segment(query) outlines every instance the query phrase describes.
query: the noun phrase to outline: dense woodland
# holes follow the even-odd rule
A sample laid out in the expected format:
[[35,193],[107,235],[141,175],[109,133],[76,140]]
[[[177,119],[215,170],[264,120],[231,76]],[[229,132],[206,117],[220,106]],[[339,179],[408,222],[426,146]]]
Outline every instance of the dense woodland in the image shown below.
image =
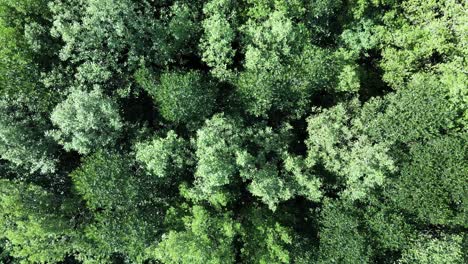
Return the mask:
[[468,1],[457,0],[0,0],[0,263],[172,263],[176,264],[283,263],[382,263],[467,264],[468,238],[468,130]]

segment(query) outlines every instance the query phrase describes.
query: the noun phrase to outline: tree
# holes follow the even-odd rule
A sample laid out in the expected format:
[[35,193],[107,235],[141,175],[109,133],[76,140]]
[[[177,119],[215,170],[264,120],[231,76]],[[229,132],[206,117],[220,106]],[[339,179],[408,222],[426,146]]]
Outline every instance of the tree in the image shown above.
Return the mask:
[[60,200],[52,194],[37,186],[5,180],[0,180],[0,239],[8,239],[7,248],[12,256],[24,263],[53,263],[62,261],[66,255],[71,254],[73,250],[73,240],[76,235],[70,221],[63,217],[64,213],[62,205]]
[[157,85],[152,81],[152,77],[148,70],[143,69],[137,75],[140,85],[151,95],[158,106],[163,117],[167,120],[176,124],[190,124],[197,123],[209,117],[213,112],[216,105],[216,86],[199,72],[195,71],[191,71],[184,73],[179,73],[175,72],[165,73],[160,76],[160,81]]
[[184,62],[183,56],[190,56],[194,53],[196,53],[196,47],[192,44],[199,40],[201,33],[201,26],[199,20],[201,15],[200,8],[201,3],[197,1],[173,1],[174,3],[170,8],[168,17],[163,20],[164,25],[168,35],[167,40],[166,38],[168,52],[171,57],[170,61],[178,60],[180,62]]
[[100,151],[84,159],[82,166],[70,174],[76,190],[86,203],[87,215],[92,221],[86,221],[82,227],[83,236],[76,246],[80,248],[79,258],[84,261],[108,261],[112,254],[117,253],[121,254],[133,262],[141,263],[148,258],[145,250],[159,238],[164,208],[164,197],[156,194],[151,197],[146,194],[156,191],[147,186],[153,183],[143,175],[138,175],[132,168],[132,160],[128,157],[115,153],[109,153]]
[[409,216],[403,212],[385,192],[373,192],[367,203],[361,205],[360,211],[367,235],[366,236],[373,250],[374,260],[384,260],[388,262],[396,262],[401,256],[401,251],[408,247],[411,241],[417,237],[417,227],[409,222]]
[[[84,84],[105,84],[111,81],[112,74],[126,72],[126,65],[136,67],[141,56],[150,55],[153,48],[144,48],[152,45],[151,37],[157,42],[162,39],[158,34],[162,32],[160,23],[152,23],[150,11],[144,4],[128,0],[110,1],[82,0],[78,1],[53,1],[50,6],[53,16],[54,26],[52,30],[53,36],[62,40],[65,44],[60,51],[60,58],[65,61],[70,61],[76,65],[78,73],[77,80]],[[142,16],[137,13],[140,7],[142,12]],[[128,57],[123,56],[127,50]]]
[[8,100],[7,97],[0,99],[0,157],[19,167],[25,168],[31,173],[37,172],[44,174],[55,172],[57,168],[57,159],[56,157],[57,147],[53,141],[43,135],[44,132],[50,127],[45,116],[34,106],[34,101],[23,98],[15,100],[13,99]]
[[163,239],[158,246],[155,253],[156,258],[164,263],[195,263],[199,264],[206,263],[235,263],[234,240],[239,228],[238,224],[231,217],[229,213],[218,214],[209,212],[208,210],[200,206],[194,206],[190,211],[191,214],[183,218],[184,230],[173,230],[163,235]]
[[93,210],[104,209],[127,208],[136,203],[138,195],[138,188],[139,184],[138,179],[131,170],[130,161],[119,155],[100,151],[86,158],[81,167],[73,172],[71,176],[77,191],[87,203],[87,207]]
[[117,260],[125,261],[133,263],[144,263],[153,256],[146,251],[160,240],[161,234],[161,219],[154,210],[146,212],[130,208],[126,210],[109,211],[105,213],[98,213],[93,216],[92,220],[83,227],[82,231],[82,236],[76,243],[75,247],[77,250],[76,259],[86,263],[111,263]]
[[27,46],[24,42],[24,40],[18,30],[13,27],[8,27],[2,19],[0,21],[0,38],[3,44],[0,50],[0,82],[1,86],[0,93],[2,96],[13,95],[21,91],[25,94],[34,93],[34,88],[38,86],[36,83],[38,79],[38,70],[32,59],[31,53],[27,48]]
[[464,263],[463,242],[462,236],[458,235],[444,235],[442,234],[440,238],[434,238],[423,234],[418,240],[414,241],[412,246],[403,252],[402,258],[399,263],[412,263],[423,264],[427,263],[444,264],[455,263],[453,264]]
[[466,49],[462,46],[467,42],[464,38],[467,28],[463,26],[465,17],[464,4],[456,1],[428,2],[420,3],[416,1],[409,0],[393,7],[394,9],[401,8],[398,12],[388,12],[383,19],[384,25],[382,37],[385,45],[382,51],[383,58],[382,63],[382,67],[385,72],[383,77],[393,88],[398,89],[406,83],[415,72],[431,72],[436,71],[445,64],[457,63],[460,62],[459,57],[466,53]]
[[347,105],[341,104],[329,109],[324,110],[320,113],[309,118],[308,123],[308,129],[309,137],[306,142],[308,147],[308,153],[307,162],[309,167],[321,164],[328,170],[338,175],[340,182],[346,186],[343,194],[352,200],[363,199],[372,188],[383,185],[386,175],[396,170],[393,159],[389,154],[389,145],[386,141],[376,142],[358,130],[360,128],[353,126],[353,117],[359,109],[358,101],[354,100]]
[[[2,44],[0,50],[0,157],[11,162],[21,169],[25,168],[32,173],[38,172],[44,174],[56,171],[56,145],[42,135],[50,126],[47,121],[47,115],[58,98],[56,91],[46,89],[40,82],[40,72],[44,66],[43,59],[39,53],[46,53],[42,50],[36,51],[29,42],[27,33],[34,23],[37,27],[46,26],[47,20],[46,1],[39,0],[17,1],[5,0],[0,2],[0,40]],[[40,38],[35,41],[44,44]],[[49,66],[54,62],[48,61]]]
[[363,108],[359,120],[355,124],[363,128],[368,136],[377,141],[384,141],[404,143],[408,143],[421,140],[426,140],[437,137],[445,131],[457,130],[455,122],[460,114],[459,107],[452,104],[448,97],[448,89],[442,84],[437,76],[426,74],[415,74],[411,79],[406,87],[381,99],[370,100]]
[[191,43],[198,41],[199,31],[200,26],[197,22],[198,13],[196,3],[184,1],[165,1],[157,2],[144,0],[140,1],[123,0],[111,1],[84,0],[74,1],[54,1],[49,5],[53,15],[54,26],[52,30],[53,36],[62,40],[64,44],[59,54],[62,60],[71,64],[76,72],[76,81],[78,86],[85,86],[97,84],[101,85],[105,90],[115,92],[121,96],[128,97],[133,88],[131,77],[143,61],[161,66],[166,66],[173,63],[183,63],[193,50]]
[[321,224],[319,234],[320,238],[319,255],[319,263],[369,263],[369,250],[364,237],[359,230],[359,223],[357,219],[357,216],[338,201],[325,201],[321,214]]
[[260,198],[263,203],[267,204],[271,210],[276,210],[277,205],[281,202],[286,201],[298,195],[302,195],[312,201],[319,201],[321,194],[320,188],[321,184],[320,180],[313,175],[311,169],[306,167],[301,157],[290,155],[287,148],[292,138],[291,131],[291,127],[286,124],[275,132],[271,127],[260,125],[246,129],[245,146],[243,150],[237,153],[236,161],[240,171],[240,176],[245,182],[249,182],[248,189],[253,195]]
[[232,78],[233,73],[231,68],[233,63],[233,59],[236,52],[233,46],[236,36],[235,28],[236,18],[236,6],[234,2],[229,0],[213,0],[208,2],[204,5],[203,12],[206,17],[202,22],[204,33],[201,40],[200,47],[202,51],[202,59],[208,66],[212,67],[211,72],[214,76],[222,80],[226,80]]
[[56,106],[51,115],[51,121],[60,129],[50,131],[49,134],[68,151],[75,150],[81,154],[87,154],[96,149],[107,146],[115,142],[119,135],[124,125],[119,114],[118,106],[112,99],[105,96],[97,89],[90,92],[75,90],[70,93],[66,100]]
[[170,130],[165,137],[155,137],[150,141],[137,143],[136,148],[136,159],[143,164],[150,173],[159,178],[164,178],[169,179],[172,181],[181,176],[180,174],[186,170],[188,165],[191,165],[191,154],[188,148],[188,143],[183,139],[177,136],[174,131]]
[[468,207],[466,196],[467,189],[464,183],[467,179],[467,174],[468,168],[466,164],[467,155],[466,136],[445,136],[420,144],[415,144],[411,146],[409,156],[402,166],[399,177],[393,181],[391,185],[393,188],[389,190],[389,194],[400,207],[416,215],[419,220],[423,223],[429,224],[451,226],[466,226],[466,218],[465,213]]
[[0,0],[0,262],[13,263],[297,263],[466,263],[467,164],[468,84],[467,64],[468,30],[467,6],[463,1],[369,0],[61,0]]
[[257,208],[252,208],[247,212],[245,214],[245,222],[242,226],[241,237],[243,243],[241,251],[243,262],[248,263],[259,263],[263,264],[270,263],[291,263],[293,257],[290,253],[290,248],[293,241],[293,230],[278,223],[268,210]]
[[332,20],[333,13],[339,11],[340,1],[315,1],[311,2],[297,1],[262,1],[252,0],[247,2],[246,10],[243,14],[246,22],[240,27],[245,59],[243,65],[245,70],[240,73],[238,78],[235,82],[238,94],[244,104],[245,110],[252,115],[265,117],[271,113],[282,112],[294,118],[302,117],[309,109],[313,94],[324,91],[354,93],[360,89],[360,82],[357,70],[356,57],[345,50],[339,49],[335,50],[327,48],[330,44],[331,35],[340,31],[336,28],[332,28],[329,24],[338,27]]
[[[20,1],[4,0],[0,2],[0,29],[3,46],[0,52],[2,59],[0,68],[8,64],[11,68],[1,69],[7,72],[19,74],[17,73],[21,72],[21,78],[17,75],[12,75],[17,78],[16,82],[13,78],[9,79],[10,85],[14,88],[14,83],[23,81],[24,76],[34,76],[39,77],[37,72],[39,69],[43,70],[50,69],[51,65],[55,63],[56,59],[54,48],[58,48],[57,43],[51,38],[50,33],[51,24],[50,13],[47,6],[48,0],[30,0]],[[9,77],[7,74],[3,77]],[[22,90],[27,87],[21,87]],[[30,90],[27,92],[36,92]],[[50,91],[41,91],[44,92],[52,92]],[[2,83],[4,85],[9,83]]]
[[194,187],[189,196],[196,200],[208,200],[214,205],[226,205],[233,197],[233,188],[228,188],[238,182],[236,176],[238,172],[236,164],[236,154],[240,149],[242,141],[241,127],[237,120],[225,116],[221,114],[217,114],[207,121],[203,127],[197,131],[196,146],[196,153],[197,165],[195,175]]
[[[307,93],[307,83],[302,82],[302,78],[292,84],[291,80],[295,80],[297,69],[290,71],[288,65],[289,60],[295,55],[300,54],[303,46],[301,45],[306,37],[301,30],[301,25],[295,25],[285,12],[279,11],[273,11],[263,23],[259,21],[252,20],[248,20],[244,28],[245,39],[247,40],[245,55],[246,59],[244,65],[246,69],[240,76],[236,84],[238,88],[239,97],[241,98],[245,105],[247,112],[257,116],[265,116],[270,109],[286,110],[290,110],[291,104],[302,106],[303,100],[308,100],[304,93]],[[298,110],[302,110],[301,106]]]

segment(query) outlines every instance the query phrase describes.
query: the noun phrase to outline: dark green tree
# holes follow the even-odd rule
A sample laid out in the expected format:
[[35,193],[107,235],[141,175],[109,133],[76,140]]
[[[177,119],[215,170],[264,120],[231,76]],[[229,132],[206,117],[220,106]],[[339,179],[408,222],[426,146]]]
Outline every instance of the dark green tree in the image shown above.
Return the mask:
[[44,133],[50,126],[46,117],[40,110],[36,108],[33,101],[25,98],[17,99],[9,99],[6,97],[0,99],[0,157],[19,167],[27,170],[32,173],[38,172],[44,174],[57,171],[57,160],[56,156],[57,150],[57,145],[49,138],[45,137]]
[[79,258],[85,261],[100,261],[109,262],[112,254],[120,254],[130,261],[136,263],[142,263],[149,257],[145,250],[159,239],[163,217],[164,205],[164,195],[158,194],[148,195],[152,192],[156,192],[153,182],[144,175],[139,174],[135,171],[130,158],[120,154],[100,151],[86,158],[81,167],[71,173],[71,177],[77,192],[86,203],[87,212],[84,213],[92,220],[82,224],[82,237],[78,245],[80,249]]
[[191,71],[184,73],[179,73],[175,72],[165,73],[161,75],[158,83],[154,83],[153,78],[147,69],[142,69],[137,74],[137,79],[146,91],[152,96],[162,115],[167,120],[175,124],[193,124],[204,120],[212,114],[216,105],[216,85],[205,77],[199,71]]
[[321,224],[319,232],[320,241],[319,252],[319,263],[370,263],[369,254],[370,256],[369,246],[366,242],[366,238],[360,229],[360,224],[358,220],[358,215],[341,202],[329,200],[324,202],[321,214]]
[[450,226],[467,226],[465,213],[468,208],[468,202],[466,194],[468,190],[466,184],[468,168],[466,162],[468,153],[466,143],[467,139],[465,135],[463,136],[446,136],[432,140],[422,144],[414,144],[410,149],[408,160],[402,164],[400,175],[391,183],[392,189],[389,189],[389,194],[397,205],[403,209],[416,215],[421,222],[427,224]]
[[404,251],[400,263],[413,263],[422,264],[429,263],[446,264],[452,263],[456,264],[465,262],[466,253],[463,253],[463,238],[459,235],[443,235],[439,238],[434,238],[427,235],[422,235],[418,240],[414,241],[411,247]]

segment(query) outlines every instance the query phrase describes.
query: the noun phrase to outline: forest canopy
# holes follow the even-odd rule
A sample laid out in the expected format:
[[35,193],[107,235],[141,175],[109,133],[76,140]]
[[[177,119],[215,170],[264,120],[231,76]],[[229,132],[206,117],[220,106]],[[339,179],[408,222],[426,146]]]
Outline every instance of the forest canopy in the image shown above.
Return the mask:
[[468,2],[456,0],[53,0],[0,0],[0,263],[77,263],[214,264],[247,263],[270,264],[356,263],[468,264]]

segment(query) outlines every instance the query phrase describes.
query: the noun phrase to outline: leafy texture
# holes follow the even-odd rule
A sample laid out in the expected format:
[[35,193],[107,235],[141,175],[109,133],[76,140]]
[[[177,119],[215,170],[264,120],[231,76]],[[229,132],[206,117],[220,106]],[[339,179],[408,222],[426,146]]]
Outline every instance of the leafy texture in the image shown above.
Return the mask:
[[[162,242],[158,246],[156,255],[158,259],[166,263],[233,263],[235,259],[233,248],[234,237],[238,228],[236,223],[230,218],[229,214],[214,215],[202,207],[196,206],[191,209],[192,214],[183,218],[185,230],[181,231],[171,231],[164,237]],[[212,250],[205,250],[209,248]]]
[[60,129],[51,131],[50,133],[58,143],[62,144],[66,150],[75,150],[82,154],[86,154],[97,148],[106,146],[114,142],[121,131],[123,124],[116,104],[109,98],[104,95],[98,90],[87,92],[79,90],[75,90],[60,104],[55,108],[51,115],[51,121]]
[[170,131],[164,138],[156,137],[151,141],[140,143],[136,146],[137,151],[136,154],[136,159],[142,163],[154,176],[161,178],[177,177],[178,174],[182,173],[185,167],[190,164],[191,154],[187,148],[188,143],[176,135],[174,131]]
[[466,263],[467,199],[467,155],[468,93],[467,85],[468,17],[466,1],[366,0],[205,0],[0,0],[0,263],[133,263],[216,264],[223,263],[294,264],[328,263]]
[[160,76],[160,83],[156,85],[150,80],[147,72],[143,70],[139,75],[140,82],[143,86],[154,99],[158,106],[163,117],[169,121],[178,124],[183,124],[192,123],[207,118],[213,111],[216,101],[216,87],[202,76],[201,72],[173,73],[165,73]]
[[70,222],[62,216],[63,212],[59,200],[50,193],[38,186],[12,182],[5,180],[0,180],[0,223],[1,237],[9,240],[8,246],[13,257],[24,260],[23,263],[32,262],[40,263],[57,262],[62,261],[66,255],[71,253],[72,249],[71,240],[75,235]]

